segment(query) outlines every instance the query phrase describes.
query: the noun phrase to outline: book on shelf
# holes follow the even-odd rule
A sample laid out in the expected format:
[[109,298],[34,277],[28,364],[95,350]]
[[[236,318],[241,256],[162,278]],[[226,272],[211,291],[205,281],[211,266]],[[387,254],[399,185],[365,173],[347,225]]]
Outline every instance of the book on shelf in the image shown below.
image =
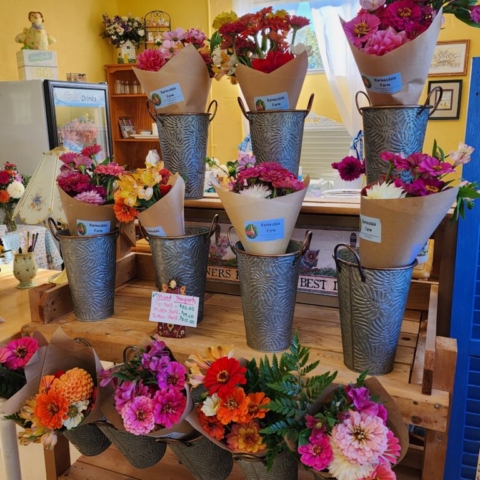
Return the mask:
[[134,134],[136,134],[136,130],[131,118],[129,117],[119,117],[118,120],[120,128],[121,133],[123,138],[129,138]]

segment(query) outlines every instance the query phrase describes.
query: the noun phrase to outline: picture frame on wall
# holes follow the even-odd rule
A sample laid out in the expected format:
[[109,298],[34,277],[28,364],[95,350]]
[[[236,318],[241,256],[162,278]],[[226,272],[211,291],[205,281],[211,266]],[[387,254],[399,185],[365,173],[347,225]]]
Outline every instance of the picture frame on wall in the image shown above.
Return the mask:
[[430,103],[435,106],[438,101],[439,103],[437,108],[429,117],[430,120],[452,120],[459,119],[460,113],[462,86],[463,80],[445,80],[441,81],[428,81],[428,93],[432,92],[437,87],[441,87],[442,89],[441,99],[439,101],[440,91],[438,90],[434,91],[431,97]]
[[435,48],[428,75],[429,77],[442,76],[464,76],[467,74],[470,39],[464,40],[438,42]]

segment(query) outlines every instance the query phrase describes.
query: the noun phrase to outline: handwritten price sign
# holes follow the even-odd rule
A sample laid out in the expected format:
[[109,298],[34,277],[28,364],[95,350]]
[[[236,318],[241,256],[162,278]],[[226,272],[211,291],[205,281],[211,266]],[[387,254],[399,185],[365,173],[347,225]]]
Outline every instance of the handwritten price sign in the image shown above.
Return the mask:
[[152,299],[149,320],[155,322],[160,322],[193,327],[197,326],[199,302],[199,298],[197,297],[160,292],[152,292]]

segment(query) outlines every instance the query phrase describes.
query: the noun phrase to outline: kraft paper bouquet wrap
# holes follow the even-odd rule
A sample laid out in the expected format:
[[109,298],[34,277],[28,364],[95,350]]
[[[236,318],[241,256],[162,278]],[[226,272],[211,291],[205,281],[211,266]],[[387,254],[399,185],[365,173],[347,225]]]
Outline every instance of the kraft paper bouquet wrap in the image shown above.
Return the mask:
[[132,172],[128,172],[120,176],[118,182],[118,189],[115,194],[115,200],[114,211],[119,222],[130,222],[137,218],[149,234],[160,236],[180,236],[185,234],[184,221],[184,208],[185,182],[178,173],[174,174],[163,167],[163,161]]
[[298,217],[309,183],[308,176],[304,181],[300,181],[290,172],[274,162],[264,162],[256,167],[254,155],[240,153],[237,161],[226,163],[231,182],[228,190],[218,185],[214,187],[241,242],[246,252],[261,254],[281,254],[285,253]]
[[98,376],[102,368],[94,349],[69,337],[59,328],[52,336],[48,345],[44,345],[37,350],[25,367],[26,385],[13,396],[2,406],[1,413],[7,415],[25,429],[19,433],[19,442],[24,445],[42,442],[46,450],[55,447],[58,434],[69,431],[74,432],[77,427],[98,421],[104,416],[100,408],[101,395],[98,391]]
[[[389,166],[385,179],[364,188],[362,192],[360,211],[361,230],[360,235],[360,256],[363,266],[371,268],[393,268],[411,265],[420,251],[436,228],[454,204],[453,220],[465,215],[465,209],[473,209],[475,199],[480,198],[479,187],[476,182],[471,183],[463,181],[456,185],[446,175],[453,173],[456,167],[471,160],[472,148],[460,142],[458,150],[446,155],[435,141],[432,156],[418,152],[412,154],[405,158],[401,155],[390,152],[383,152],[380,156]],[[449,156],[453,163],[446,160]]]
[[104,234],[114,231],[117,227],[117,222],[113,208],[115,185],[118,176],[124,172],[124,168],[106,158],[101,162],[96,159],[102,148],[95,144],[83,148],[80,153],[67,151],[58,157],[63,163],[60,173],[57,177],[58,190],[71,235],[76,236]]
[[103,371],[100,391],[102,395],[102,409],[108,422],[119,431],[156,438],[173,438],[179,440],[191,436],[195,431],[185,419],[193,408],[193,404],[187,382],[187,369],[175,360],[172,353],[157,336],[142,340],[133,350],[133,356],[125,359],[124,363]]
[[157,48],[146,50],[137,56],[138,68],[134,67],[133,69],[140,83],[155,107],[156,113],[167,114],[198,113],[204,113],[211,85],[211,78],[213,74],[210,66],[211,61],[205,35],[196,29],[184,30],[180,28],[173,31],[162,33],[162,38],[157,38]]
[[361,8],[356,17],[349,21],[342,21],[342,25],[358,68],[364,82],[371,103],[378,106],[389,105],[407,105],[418,104],[428,74],[444,14],[451,14],[469,26],[480,27],[480,6],[476,4],[476,0],[425,0],[421,2],[410,0],[360,0]]
[[[249,13],[239,17],[233,12],[223,12],[214,19],[213,26],[216,30],[210,41],[213,63],[213,70],[218,80],[225,75],[229,76],[232,82],[239,84],[250,111],[295,109],[307,71],[309,49],[302,44],[295,45],[296,32],[310,23],[307,18],[288,14],[285,10],[273,11],[273,7],[266,7],[255,13]],[[290,46],[287,40],[288,33],[292,33]]]

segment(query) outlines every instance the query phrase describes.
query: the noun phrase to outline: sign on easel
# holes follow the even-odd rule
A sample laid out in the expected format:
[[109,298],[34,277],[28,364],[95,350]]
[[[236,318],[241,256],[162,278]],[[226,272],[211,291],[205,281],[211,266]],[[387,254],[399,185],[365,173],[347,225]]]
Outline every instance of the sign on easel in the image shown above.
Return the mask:
[[169,324],[188,326],[193,327],[197,326],[199,299],[198,297],[160,292],[152,292],[152,299],[149,320],[155,322],[161,322]]

